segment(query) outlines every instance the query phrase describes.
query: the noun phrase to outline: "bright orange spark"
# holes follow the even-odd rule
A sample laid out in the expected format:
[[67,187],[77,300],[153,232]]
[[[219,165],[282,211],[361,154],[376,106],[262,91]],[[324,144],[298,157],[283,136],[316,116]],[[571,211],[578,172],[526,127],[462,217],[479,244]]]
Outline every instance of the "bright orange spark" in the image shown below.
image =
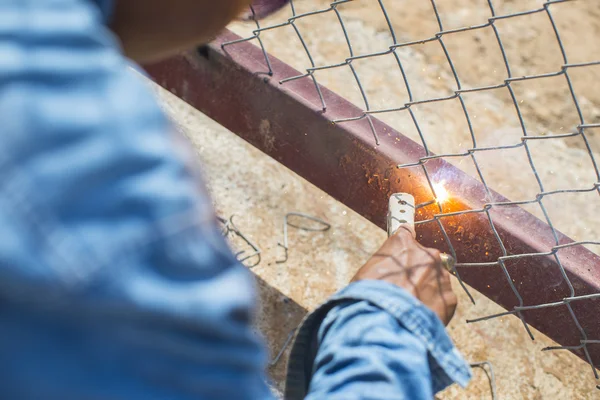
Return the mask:
[[436,197],[436,201],[441,204],[448,200],[450,196],[448,192],[444,186],[445,181],[441,181],[436,183],[435,184],[434,182],[433,187]]

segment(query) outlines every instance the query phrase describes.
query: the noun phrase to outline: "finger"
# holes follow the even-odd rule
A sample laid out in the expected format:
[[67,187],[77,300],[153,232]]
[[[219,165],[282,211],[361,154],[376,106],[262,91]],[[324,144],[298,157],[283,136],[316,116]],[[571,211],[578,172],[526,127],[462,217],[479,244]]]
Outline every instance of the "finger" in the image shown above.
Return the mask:
[[379,254],[387,254],[388,256],[399,255],[403,252],[411,249],[415,249],[418,245],[412,234],[413,231],[408,227],[401,226],[396,232],[385,241],[377,252]]
[[453,291],[451,285],[450,275],[445,269],[440,269],[435,278],[437,289],[438,302],[440,300],[440,309],[441,313],[438,314],[445,325],[449,323],[455,312],[457,304],[457,299],[456,295]]
[[416,239],[416,233],[413,226],[409,224],[404,223],[406,224],[401,224],[394,234],[392,236],[402,235],[406,235],[408,233],[412,239]]
[[445,293],[444,299],[446,303],[446,317],[444,322],[446,326],[450,322],[456,312],[458,301],[456,294],[452,291]]
[[386,241],[384,245],[390,245],[397,249],[399,245],[401,248],[416,247],[420,246],[416,241],[414,234],[414,231],[409,224],[404,224],[399,227],[390,238]]
[[456,295],[452,287],[452,281],[450,277],[452,275],[445,269],[441,267],[439,274],[438,283],[440,286],[440,292],[444,307],[444,316],[443,321],[446,326],[450,322],[454,315],[457,307],[458,300]]

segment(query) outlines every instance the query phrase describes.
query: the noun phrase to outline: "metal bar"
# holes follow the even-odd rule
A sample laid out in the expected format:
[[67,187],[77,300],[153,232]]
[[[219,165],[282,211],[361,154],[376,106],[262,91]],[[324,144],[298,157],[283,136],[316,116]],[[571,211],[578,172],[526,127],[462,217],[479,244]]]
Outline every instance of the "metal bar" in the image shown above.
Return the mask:
[[[582,337],[578,323],[590,339],[600,337],[600,298],[590,295],[600,292],[600,257],[564,235],[517,206],[494,205],[511,202],[495,192],[487,192],[484,185],[440,158],[421,160],[430,154],[422,147],[372,116],[336,124],[332,121],[349,119],[364,114],[362,110],[320,85],[318,93],[310,76],[281,83],[286,78],[303,75],[271,55],[269,66],[262,50],[248,42],[241,42],[221,48],[223,44],[240,38],[226,30],[208,46],[147,67],[148,74],[158,83],[264,152],[385,230],[388,199],[393,192],[408,192],[414,196],[416,204],[426,204],[417,211],[417,221],[427,221],[416,225],[417,237],[423,245],[450,252],[448,238],[454,249],[458,264],[457,269],[463,281],[524,320],[592,364],[600,364],[600,346],[592,344],[587,347],[589,358],[581,348]],[[427,177],[443,175],[452,198],[445,206],[442,215],[431,191]],[[379,132],[379,147],[373,143],[373,131]],[[534,307],[543,303],[561,303],[554,307]],[[576,302],[564,302],[574,296],[583,298]],[[415,165],[409,168],[397,168],[398,165]],[[323,111],[322,100],[328,105]],[[491,193],[493,202],[486,201]],[[557,247],[555,233],[560,241]]]

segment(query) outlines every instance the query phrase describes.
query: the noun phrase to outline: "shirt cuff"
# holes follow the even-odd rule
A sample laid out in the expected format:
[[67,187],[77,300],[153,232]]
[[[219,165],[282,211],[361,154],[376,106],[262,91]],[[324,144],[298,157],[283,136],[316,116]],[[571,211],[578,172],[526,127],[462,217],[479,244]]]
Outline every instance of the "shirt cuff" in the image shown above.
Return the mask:
[[331,309],[342,302],[353,301],[367,301],[393,316],[407,330],[423,342],[428,351],[432,366],[433,389],[436,393],[455,382],[464,387],[472,377],[469,365],[455,347],[447,333],[443,324],[434,312],[430,310],[411,294],[397,286],[384,281],[365,280],[351,284],[334,295],[324,304],[305,318],[299,329],[290,355],[286,383],[286,399],[303,399],[308,392],[314,362],[318,349],[318,330],[324,318]]

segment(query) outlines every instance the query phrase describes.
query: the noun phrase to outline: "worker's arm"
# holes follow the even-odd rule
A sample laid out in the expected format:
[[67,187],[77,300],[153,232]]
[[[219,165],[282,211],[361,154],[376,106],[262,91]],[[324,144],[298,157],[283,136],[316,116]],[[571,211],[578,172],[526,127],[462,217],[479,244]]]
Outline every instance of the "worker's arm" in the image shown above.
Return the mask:
[[[108,22],[120,40],[121,44],[126,55],[138,62],[147,62],[166,57],[180,51],[208,41],[232,19],[236,17],[247,18],[251,17],[260,18],[272,13],[285,5],[290,0],[227,0],[223,1],[207,0],[143,0],[95,0],[102,5]],[[251,15],[249,6],[252,2],[255,15]]]
[[400,229],[357,274],[353,283],[334,296],[304,321],[294,344],[290,358],[286,391],[288,399],[300,399],[306,396],[310,399],[431,399],[436,392],[455,382],[464,386],[470,378],[470,369],[452,343],[444,328],[452,316],[456,305],[456,298],[452,291],[448,274],[439,264],[439,252],[419,246],[406,229]]
[[224,1],[206,0],[111,0],[114,4],[110,17],[110,26],[119,37],[126,55],[139,62],[145,62],[165,57],[179,51],[187,49],[210,40],[212,35],[217,32],[231,20],[249,6],[251,0],[228,0]]

